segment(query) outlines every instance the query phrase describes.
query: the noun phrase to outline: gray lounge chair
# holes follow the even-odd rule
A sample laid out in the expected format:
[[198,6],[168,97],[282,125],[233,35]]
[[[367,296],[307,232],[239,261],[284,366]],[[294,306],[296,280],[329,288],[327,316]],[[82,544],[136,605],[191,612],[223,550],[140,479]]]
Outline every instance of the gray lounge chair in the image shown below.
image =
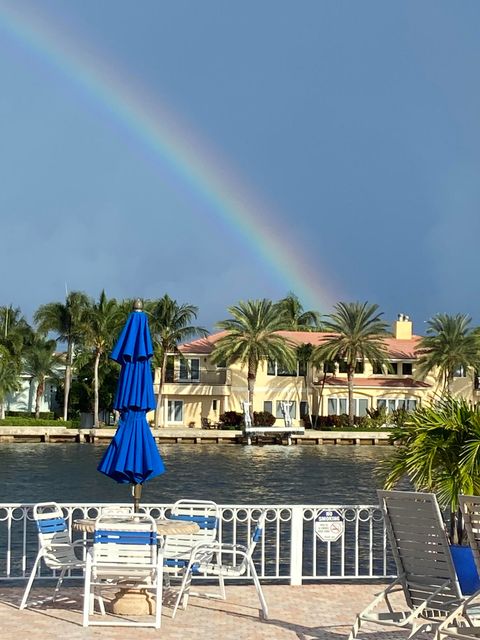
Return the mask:
[[377,491],[383,513],[388,537],[395,561],[398,577],[357,616],[350,635],[350,640],[356,638],[363,623],[372,623],[406,629],[410,638],[416,636],[419,632],[434,629],[454,611],[464,599],[462,595],[450,552],[449,544],[435,494],[397,491]]

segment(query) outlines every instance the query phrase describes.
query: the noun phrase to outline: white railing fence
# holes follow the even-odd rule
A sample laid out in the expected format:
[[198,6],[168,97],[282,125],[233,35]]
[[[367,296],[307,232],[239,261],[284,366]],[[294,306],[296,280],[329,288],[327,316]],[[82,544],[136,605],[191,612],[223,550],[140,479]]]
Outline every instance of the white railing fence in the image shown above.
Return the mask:
[[[386,536],[382,514],[378,506],[366,505],[339,506],[335,505],[221,505],[221,520],[219,528],[219,538],[222,542],[247,544],[260,510],[268,508],[265,533],[255,552],[254,558],[260,577],[265,580],[282,581],[297,585],[305,581],[367,579],[379,579],[394,576],[395,568],[387,548]],[[29,574],[38,550],[37,532],[32,513],[33,503],[0,503],[0,580],[25,579]],[[113,505],[104,503],[85,503],[81,504],[63,503],[62,506],[74,540],[88,535],[71,530],[74,519],[97,517],[101,508]],[[319,538],[316,532],[316,522],[327,510],[336,510],[342,523],[340,537],[335,541],[325,541]],[[144,504],[141,508],[156,518],[163,517],[171,504]],[[42,566],[40,575],[44,577],[54,576]],[[130,506],[125,503],[114,506]]]

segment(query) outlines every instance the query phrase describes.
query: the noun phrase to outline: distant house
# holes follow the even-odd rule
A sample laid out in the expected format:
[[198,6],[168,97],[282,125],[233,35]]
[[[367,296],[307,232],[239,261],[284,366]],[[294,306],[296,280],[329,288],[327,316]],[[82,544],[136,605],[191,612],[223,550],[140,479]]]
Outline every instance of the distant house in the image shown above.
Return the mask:
[[[5,412],[35,413],[35,400],[37,384],[26,374],[21,375],[21,387],[19,391],[7,396],[5,403]],[[58,381],[55,379],[46,379],[44,391],[41,398],[40,413],[49,412],[57,412],[60,408],[56,400]],[[63,380],[64,374],[64,365],[60,365],[58,369],[58,378]]]
[[[163,389],[161,423],[165,426],[188,425],[200,427],[202,417],[216,421],[223,412],[230,410],[241,411],[241,402],[247,400],[247,383],[246,370],[239,364],[224,366],[212,364],[211,357],[215,342],[225,334],[220,332],[179,346],[183,359],[172,354]],[[389,412],[402,408],[412,411],[421,403],[432,399],[441,389],[441,381],[433,375],[418,380],[415,375],[416,349],[422,337],[412,334],[412,323],[407,316],[399,315],[393,326],[392,334],[385,339],[388,352],[389,368],[376,369],[368,362],[363,363],[359,361],[354,381],[354,415],[365,416],[368,410],[382,408]],[[293,371],[284,370],[277,362],[264,362],[260,365],[255,386],[254,411],[268,411],[282,419],[281,401],[289,401],[293,425],[299,425],[303,416],[309,413],[322,416],[346,414],[348,409],[347,375],[341,363],[324,363],[319,369],[310,367],[304,373],[299,362]],[[473,371],[458,371],[453,384],[453,392],[476,402],[480,400],[479,380]],[[280,333],[297,345],[306,344],[319,345],[325,338],[325,332],[309,332],[281,331]],[[159,373],[157,369],[156,374],[157,388]]]

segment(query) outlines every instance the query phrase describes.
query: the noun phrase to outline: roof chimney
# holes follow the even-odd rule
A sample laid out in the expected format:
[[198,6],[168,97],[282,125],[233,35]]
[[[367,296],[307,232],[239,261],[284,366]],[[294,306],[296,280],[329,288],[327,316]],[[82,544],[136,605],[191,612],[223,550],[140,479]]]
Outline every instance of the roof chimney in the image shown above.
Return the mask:
[[403,313],[399,313],[396,320],[393,325],[393,330],[394,338],[402,340],[410,340],[412,337],[412,323],[409,316]]

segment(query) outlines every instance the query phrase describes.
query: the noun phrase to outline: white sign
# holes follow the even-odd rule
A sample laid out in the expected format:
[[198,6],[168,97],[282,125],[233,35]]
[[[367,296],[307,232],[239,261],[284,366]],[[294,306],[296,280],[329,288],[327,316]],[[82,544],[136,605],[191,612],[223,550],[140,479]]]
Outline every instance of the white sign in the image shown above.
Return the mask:
[[315,533],[319,539],[325,542],[335,542],[343,535],[344,529],[344,520],[340,513],[336,510],[321,510],[319,513],[315,522]]

